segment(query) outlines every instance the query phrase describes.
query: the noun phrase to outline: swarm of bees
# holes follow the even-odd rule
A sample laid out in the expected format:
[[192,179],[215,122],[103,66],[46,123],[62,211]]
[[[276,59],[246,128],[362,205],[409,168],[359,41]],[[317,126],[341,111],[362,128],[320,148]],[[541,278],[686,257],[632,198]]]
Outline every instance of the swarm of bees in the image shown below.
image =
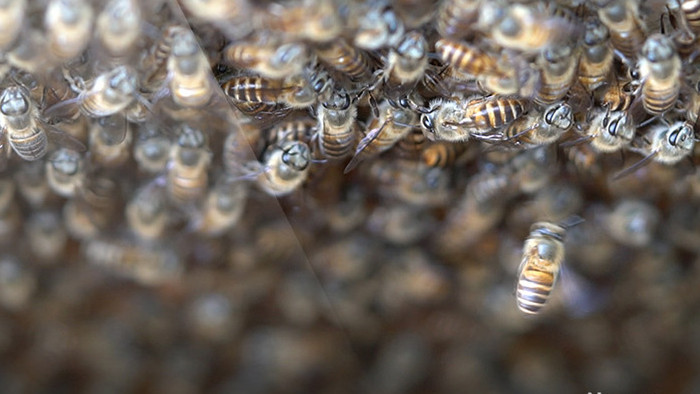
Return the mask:
[[[366,0],[263,0],[7,0],[0,2],[0,312],[0,357],[15,358],[33,372],[14,381],[20,390],[39,391],[65,384],[66,376],[88,376],[77,390],[149,391],[304,392],[354,387],[371,392],[447,391],[526,392],[618,391],[635,392],[657,376],[656,392],[697,391],[700,383],[668,357],[677,341],[668,331],[699,334],[698,319],[687,311],[699,307],[700,197],[700,33],[700,0]],[[580,349],[578,359],[566,364],[548,351],[550,334]],[[136,355],[134,344],[156,355],[158,367]],[[697,339],[685,357],[700,362]],[[21,325],[30,325],[34,340],[23,337]],[[116,334],[107,327],[113,319],[123,321]],[[86,340],[71,350],[56,343],[76,343],[85,335]],[[618,335],[631,339],[617,346],[610,345]],[[662,346],[664,358],[645,347]]]

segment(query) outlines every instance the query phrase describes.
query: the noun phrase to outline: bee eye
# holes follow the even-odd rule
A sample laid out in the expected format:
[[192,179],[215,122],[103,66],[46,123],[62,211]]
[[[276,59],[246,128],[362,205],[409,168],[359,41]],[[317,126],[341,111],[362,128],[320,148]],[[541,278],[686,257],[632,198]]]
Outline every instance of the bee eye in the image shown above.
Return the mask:
[[421,121],[422,125],[427,131],[434,132],[432,120],[430,116],[424,115]]
[[617,130],[618,122],[616,119],[615,121],[611,122],[608,128],[609,134],[613,136],[614,136],[617,134]]

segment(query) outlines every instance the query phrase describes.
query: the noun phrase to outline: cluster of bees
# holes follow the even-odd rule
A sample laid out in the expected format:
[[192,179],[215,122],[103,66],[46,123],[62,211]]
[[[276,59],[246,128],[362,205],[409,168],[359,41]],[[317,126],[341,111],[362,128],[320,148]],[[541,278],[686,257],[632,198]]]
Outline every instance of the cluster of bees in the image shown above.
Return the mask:
[[[584,391],[613,390],[626,381],[631,392],[672,369],[646,348],[664,338],[664,332],[694,333],[700,325],[684,326],[684,312],[698,306],[697,290],[682,299],[677,293],[696,286],[700,230],[700,173],[695,169],[700,131],[700,0],[569,0],[550,1],[420,0],[297,0],[293,1],[205,0],[11,0],[0,3],[0,299],[9,333],[0,333],[0,355],[21,353],[36,385],[61,383],[62,376],[40,360],[45,348],[55,360],[70,359],[70,351],[49,342],[88,334],[90,341],[77,347],[85,360],[63,374],[102,373],[101,366],[87,367],[91,358],[107,357],[124,376],[88,383],[122,390],[196,390],[297,392],[358,384],[363,390],[390,393],[436,389],[459,392],[465,385],[486,391],[565,392],[572,390],[555,355],[537,350],[550,334],[582,344],[568,374],[599,385]],[[138,356],[117,350],[133,341],[153,350],[163,377],[147,384],[129,367]],[[124,285],[139,308],[109,302],[102,316],[79,321],[74,315],[101,307],[67,289],[74,275],[77,289],[100,300],[124,296]],[[20,336],[19,324],[55,326],[61,334],[47,333],[25,348],[12,347],[8,338]],[[108,332],[109,316],[121,318],[129,339]],[[638,342],[620,346],[590,344],[628,334]],[[206,360],[210,371],[186,361],[192,353]],[[608,376],[592,359],[607,359]],[[680,373],[682,384],[693,385],[691,373]],[[54,301],[56,322],[44,321]],[[633,366],[616,361],[617,356],[637,359]],[[660,379],[659,392],[677,383]],[[628,320],[649,329],[639,334]],[[579,324],[596,332],[576,331]]]

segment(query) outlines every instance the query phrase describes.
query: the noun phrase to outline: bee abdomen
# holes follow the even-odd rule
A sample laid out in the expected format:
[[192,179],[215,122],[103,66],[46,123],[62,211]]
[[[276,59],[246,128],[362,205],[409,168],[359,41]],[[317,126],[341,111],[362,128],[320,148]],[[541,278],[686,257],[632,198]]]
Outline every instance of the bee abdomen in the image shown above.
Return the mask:
[[552,290],[552,286],[554,281],[554,274],[533,269],[529,269],[523,272],[518,283],[516,295],[519,309],[525,313],[536,314],[543,308],[547,301]]
[[365,53],[343,41],[338,41],[318,49],[317,54],[323,61],[335,69],[349,76],[352,80],[359,81],[370,77],[372,73],[371,67],[368,59]]
[[642,86],[643,104],[646,111],[653,115],[659,115],[667,111],[673,107],[678,99],[679,93],[678,85],[674,83],[667,88],[659,89],[652,87],[647,83]]
[[15,133],[10,135],[9,140],[10,144],[16,153],[23,159],[28,161],[32,161],[40,159],[47,153],[48,141],[46,134],[41,130],[35,129],[27,133]]
[[523,104],[519,100],[505,98],[507,99],[487,100],[473,109],[469,114],[476,127],[483,130],[496,129],[510,123],[521,116],[525,112]]
[[228,82],[223,86],[227,95],[237,101],[247,103],[275,103],[277,100],[277,96],[280,90],[280,85],[278,81],[255,77],[238,77]]

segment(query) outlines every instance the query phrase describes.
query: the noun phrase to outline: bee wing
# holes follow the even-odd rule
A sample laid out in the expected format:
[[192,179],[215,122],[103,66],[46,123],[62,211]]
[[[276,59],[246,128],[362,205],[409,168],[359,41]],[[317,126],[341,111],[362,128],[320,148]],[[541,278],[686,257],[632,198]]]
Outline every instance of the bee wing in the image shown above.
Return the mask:
[[562,265],[559,275],[562,283],[559,287],[562,289],[560,293],[567,313],[573,317],[580,318],[584,317],[601,309],[604,305],[608,297],[607,293],[599,290],[589,281],[565,265]]
[[652,152],[644,158],[633,164],[629,167],[617,173],[612,179],[614,180],[618,180],[630,174],[643,166],[647,164],[656,156],[658,152]]
[[47,133],[51,141],[63,147],[79,152],[83,152],[87,151],[87,147],[79,140],[62,130],[52,125],[46,123],[42,121],[42,125],[44,129]]
[[344,173],[347,173],[351,171],[365,158],[361,154],[382,132],[386,127],[388,122],[384,122],[381,127],[370,130],[367,134],[359,143],[356,150],[355,154],[346,167],[345,166]]
[[44,110],[42,116],[44,118],[64,118],[73,116],[82,99],[80,96],[66,100],[60,101]]
[[579,138],[563,142],[559,144],[559,147],[566,148],[582,144],[589,141],[593,139],[595,137],[592,135],[587,135]]

